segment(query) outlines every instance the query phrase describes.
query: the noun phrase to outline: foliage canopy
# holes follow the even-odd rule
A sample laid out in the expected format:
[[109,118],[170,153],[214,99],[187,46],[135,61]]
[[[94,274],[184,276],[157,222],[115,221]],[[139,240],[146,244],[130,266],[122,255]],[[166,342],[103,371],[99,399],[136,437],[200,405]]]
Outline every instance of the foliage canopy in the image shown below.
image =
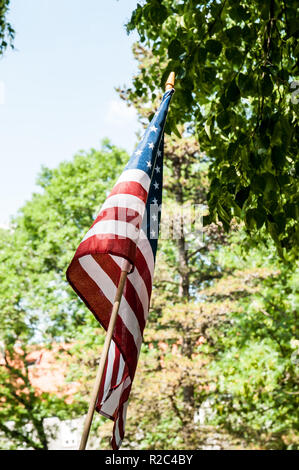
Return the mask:
[[176,72],[176,91],[171,108],[168,131],[178,132],[176,128],[177,124],[184,124],[189,132],[197,136],[201,151],[205,152],[210,158],[209,222],[220,220],[227,231],[233,219],[244,220],[248,231],[266,231],[273,239],[280,255],[287,259],[297,256],[299,243],[298,179],[299,175],[298,146],[298,84],[295,80],[298,69],[298,0],[255,0],[248,2],[241,0],[187,0],[183,2],[174,0],[146,0],[142,5],[138,3],[127,26],[128,32],[136,30],[144,47],[150,49],[155,59],[147,67],[141,66],[128,92],[131,99],[144,96],[151,100],[160,86],[164,87],[165,80],[172,69]]
[[15,33],[14,30],[10,24],[7,20],[7,12],[8,14],[10,0],[0,0],[0,57],[4,52],[5,50],[10,44],[12,48],[13,46],[13,41]]

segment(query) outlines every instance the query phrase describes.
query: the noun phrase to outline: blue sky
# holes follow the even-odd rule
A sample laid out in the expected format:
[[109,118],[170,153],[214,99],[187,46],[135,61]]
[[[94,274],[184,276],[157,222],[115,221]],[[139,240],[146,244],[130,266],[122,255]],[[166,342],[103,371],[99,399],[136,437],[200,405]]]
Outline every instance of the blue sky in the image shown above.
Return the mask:
[[64,160],[69,160],[79,149],[87,150],[92,147],[99,148],[101,140],[108,136],[113,143],[131,152],[135,145],[138,126],[135,111],[120,100],[114,89],[117,85],[129,84],[137,68],[131,50],[132,43],[137,37],[133,35],[127,36],[124,26],[136,4],[135,0],[11,0],[10,21],[16,31],[15,51],[8,50],[0,62],[0,225],[5,225],[36,189],[35,180],[42,164],[53,168]]

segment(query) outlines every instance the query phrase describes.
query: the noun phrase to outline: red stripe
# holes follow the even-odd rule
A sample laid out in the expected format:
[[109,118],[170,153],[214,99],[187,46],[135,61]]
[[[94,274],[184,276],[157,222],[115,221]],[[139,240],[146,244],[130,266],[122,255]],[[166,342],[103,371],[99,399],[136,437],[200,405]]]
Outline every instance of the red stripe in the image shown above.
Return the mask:
[[140,183],[133,181],[124,181],[126,182],[121,182],[115,185],[108,197],[110,197],[117,194],[128,194],[133,195],[137,197],[143,201],[145,203],[146,203],[147,197],[147,192]]
[[68,281],[87,306],[92,312],[103,327],[107,330],[109,323],[112,307],[111,303],[102,292],[98,286],[87,274],[80,264],[78,260],[74,258],[71,263],[66,273]]
[[[142,335],[145,325],[144,313],[142,304],[131,282],[127,279],[123,291],[123,295],[127,301],[134,313],[138,321],[141,333]],[[111,278],[115,285],[118,285],[118,280],[120,277],[121,268],[119,266],[111,257],[104,267],[102,258],[99,262],[100,266],[104,269],[108,276]],[[95,257],[96,261],[98,259]]]
[[138,228],[141,224],[142,220],[140,214],[136,211],[132,209],[123,207],[113,207],[102,210],[99,214],[93,223],[90,228],[91,228],[98,222],[102,220],[115,220],[124,221],[128,223],[131,223]]
[[98,401],[101,403],[103,399],[104,390],[104,386],[106,378],[107,371],[108,365],[108,360],[106,360],[105,368],[104,371],[100,385],[98,396]]
[[123,294],[131,308],[134,312],[136,314],[141,332],[142,336],[145,326],[145,317],[147,317],[148,312],[144,312],[143,306],[138,295],[138,293],[129,279],[127,277],[127,281],[124,288]]
[[122,320],[120,316],[118,316],[116,323],[113,337],[114,336],[116,343],[119,348],[128,367],[131,379],[132,381],[136,370],[138,357],[138,353],[134,339],[133,335],[129,331],[126,327]]
[[[133,335],[132,335],[123,322],[120,316],[118,315],[115,326],[113,335],[115,339],[116,344],[120,351],[123,355],[123,357],[127,364],[129,369],[131,379],[133,380],[133,378],[137,364],[138,353]],[[111,263],[111,256],[93,255],[93,257],[96,261],[111,279],[114,282],[115,286],[118,286],[120,275],[120,270],[119,266],[115,263]]]
[[114,234],[104,234],[100,235],[96,234],[81,242],[75,254],[76,259],[89,254],[93,255],[100,254],[111,254],[117,256],[121,256],[126,259],[133,265],[135,261],[136,251],[136,243],[132,240],[128,238],[118,236]]
[[111,387],[113,387],[118,384],[116,384],[119,367],[120,359],[120,353],[118,348],[115,344],[115,357],[113,363],[113,371],[111,379]]
[[[81,266],[78,259],[73,259],[67,271],[67,278],[70,284],[91,311],[104,328],[107,330],[112,309],[112,305],[108,299],[105,296],[97,284],[92,280]],[[113,335],[113,339],[123,356],[128,368],[131,380],[133,380],[137,365],[138,353],[133,336],[126,327],[119,315],[117,319]],[[111,258],[104,255],[95,255],[94,257],[97,262],[101,256],[106,262],[101,264],[105,265]],[[115,275],[113,276],[116,281],[116,285],[118,285],[119,279]]]
[[[115,437],[116,433],[116,426],[118,426],[120,439],[123,440],[124,436],[124,430],[123,413],[123,409],[124,405],[128,399],[131,390],[132,384],[130,384],[124,391],[120,398],[120,405],[118,409],[113,429],[113,436],[111,442],[111,443],[113,450],[118,450],[119,447],[116,443]],[[118,425],[117,423],[117,417],[119,417]]]
[[[101,403],[100,398],[100,396],[98,395],[95,408],[97,412],[98,412],[104,416],[114,421],[117,417],[119,407],[121,403],[121,398],[124,392],[120,395],[118,404],[116,406],[115,410],[114,415],[110,415],[103,411],[104,404],[114,390],[115,386],[111,386],[109,391],[105,400],[104,403]],[[127,377],[131,377],[129,373],[128,368],[125,363],[125,365],[124,370],[121,381],[119,382],[118,387],[122,387]]]
[[135,262],[135,267],[136,267],[146,286],[148,292],[148,296],[150,300],[152,288],[152,277],[145,258],[141,251],[137,246]]

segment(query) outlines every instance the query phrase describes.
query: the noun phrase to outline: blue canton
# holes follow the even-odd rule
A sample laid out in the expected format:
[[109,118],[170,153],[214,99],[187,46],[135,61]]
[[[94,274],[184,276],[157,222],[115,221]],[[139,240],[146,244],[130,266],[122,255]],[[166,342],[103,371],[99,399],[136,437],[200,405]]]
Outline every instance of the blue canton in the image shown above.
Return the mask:
[[135,169],[139,169],[147,173],[151,180],[146,206],[146,212],[143,221],[142,228],[146,233],[152,249],[155,260],[156,255],[161,213],[163,176],[164,133],[164,128],[169,105],[174,89],[170,89],[164,95],[161,104],[157,112],[156,112],[141,141],[137,147],[124,170]]

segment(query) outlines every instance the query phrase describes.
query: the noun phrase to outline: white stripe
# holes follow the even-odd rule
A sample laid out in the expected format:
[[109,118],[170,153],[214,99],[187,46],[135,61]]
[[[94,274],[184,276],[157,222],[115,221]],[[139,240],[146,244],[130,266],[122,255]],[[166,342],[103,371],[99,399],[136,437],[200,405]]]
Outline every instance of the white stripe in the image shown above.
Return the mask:
[[[107,368],[104,387],[102,402],[104,402],[109,391],[111,387],[111,383],[114,367],[113,368],[114,363],[116,346],[115,342],[112,339],[111,341],[107,363]],[[120,355],[118,370],[118,373],[116,381],[116,387],[120,383],[123,377],[124,367],[125,369],[125,363],[123,359],[121,352]]]
[[[90,254],[79,258],[80,265],[99,287],[113,306],[116,292],[116,287],[112,280]],[[142,340],[141,334],[138,321],[133,311],[126,300],[124,296],[122,296],[118,314],[122,319],[126,327],[133,336],[138,352],[141,346]]]
[[119,419],[118,417],[115,423],[115,441],[118,448],[120,446],[122,441],[121,442],[119,431]]
[[120,356],[119,367],[118,374],[116,384],[118,385],[121,381],[123,377],[123,375],[125,364],[124,360],[121,353],[120,352]]
[[148,175],[143,170],[137,169],[130,169],[124,171],[117,181],[116,185],[117,184],[121,182],[128,182],[132,181],[137,182],[142,185],[144,189],[148,192],[150,185],[151,180],[150,179]]
[[131,380],[129,376],[128,376],[124,383],[120,385],[117,388],[113,389],[112,393],[101,407],[101,411],[106,414],[110,416],[113,416],[115,412],[119,405],[120,398],[125,389],[131,384]]
[[137,241],[139,235],[139,231],[133,224],[118,220],[101,220],[95,224],[87,233],[83,239],[82,242],[95,235],[102,234],[111,234],[111,238],[112,240],[114,235],[121,236],[127,238],[129,238],[135,242]]
[[128,400],[123,404],[123,427],[125,430],[126,418],[127,414]]
[[129,276],[130,280],[134,286],[138,286],[138,288],[137,292],[143,307],[145,321],[146,321],[148,316],[149,310],[149,300],[148,291],[143,279],[142,278],[136,266],[134,270]]
[[113,207],[118,207],[127,208],[135,211],[139,213],[143,219],[145,208],[145,203],[141,199],[136,196],[129,194],[114,194],[116,195],[109,196],[106,200],[101,208],[100,213],[105,209]]
[[152,249],[148,239],[147,236],[143,230],[141,230],[137,246],[139,248],[147,262],[151,276],[153,282],[154,266],[154,258]]
[[107,368],[105,380],[103,396],[102,401],[104,401],[110,389],[112,376],[113,372],[113,367],[115,355],[115,344],[113,340],[111,340],[108,356],[107,364]]
[[[134,271],[130,274],[129,273],[128,277],[134,288],[138,296],[143,307],[144,316],[145,320],[147,319],[149,307],[149,301],[148,292],[145,284],[138,270],[135,265]],[[114,260],[121,268],[122,265],[122,258],[112,255],[110,255]]]
[[91,255],[86,255],[80,258],[79,257],[79,262],[82,267],[100,288],[102,291],[105,287],[105,291],[104,293],[105,295],[113,305],[116,291],[116,287],[109,277],[100,267],[96,262]]

